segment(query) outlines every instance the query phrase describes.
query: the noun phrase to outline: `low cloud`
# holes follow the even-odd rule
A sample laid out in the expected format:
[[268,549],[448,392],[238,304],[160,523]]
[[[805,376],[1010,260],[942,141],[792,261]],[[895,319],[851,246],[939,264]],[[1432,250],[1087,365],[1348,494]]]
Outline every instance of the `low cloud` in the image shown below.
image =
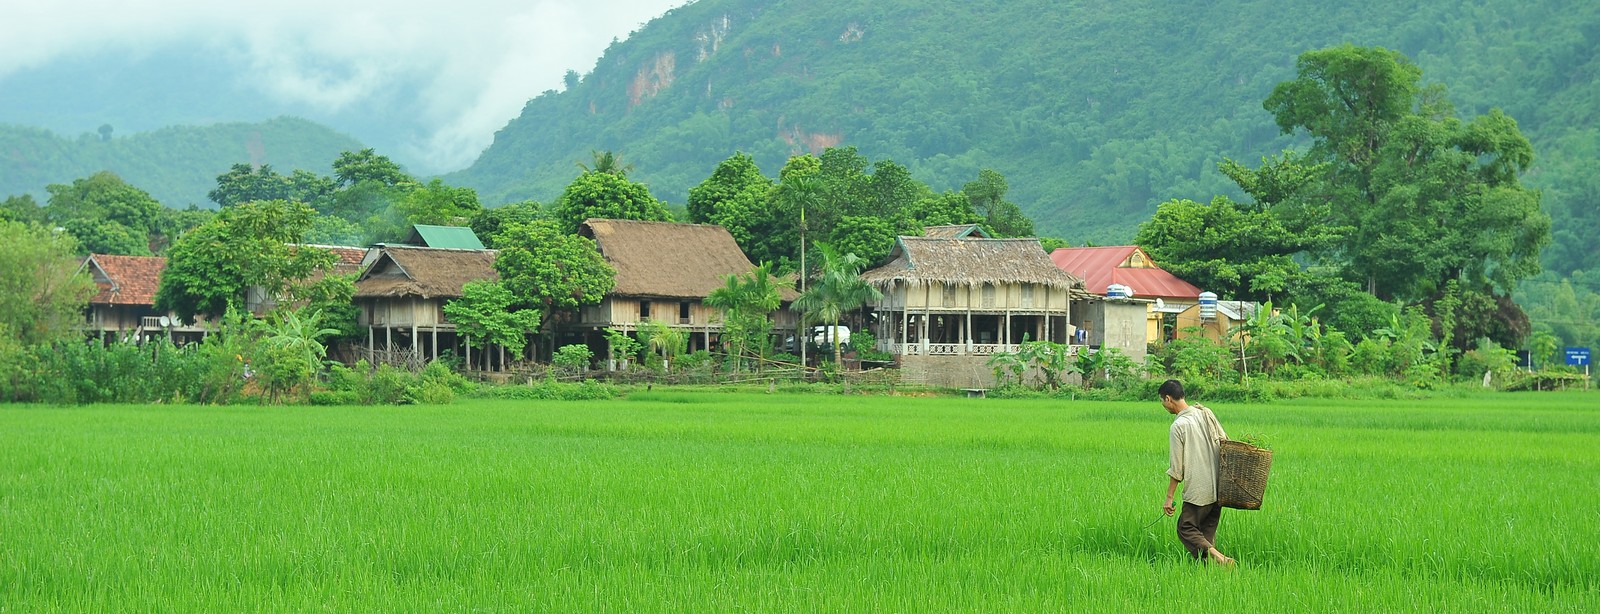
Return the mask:
[[331,114],[361,113],[378,105],[395,105],[402,92],[417,98],[402,101],[424,133],[404,137],[405,156],[440,171],[465,166],[492,140],[493,132],[515,117],[527,100],[545,90],[559,88],[565,70],[588,71],[608,44],[685,0],[460,0],[450,3],[410,0],[328,2],[293,0],[259,3],[215,3],[209,0],[59,0],[16,4],[0,24],[0,80],[13,72],[41,66],[66,55],[112,51],[133,54],[176,45],[195,45],[226,54],[239,69],[239,83],[286,104],[306,105]]

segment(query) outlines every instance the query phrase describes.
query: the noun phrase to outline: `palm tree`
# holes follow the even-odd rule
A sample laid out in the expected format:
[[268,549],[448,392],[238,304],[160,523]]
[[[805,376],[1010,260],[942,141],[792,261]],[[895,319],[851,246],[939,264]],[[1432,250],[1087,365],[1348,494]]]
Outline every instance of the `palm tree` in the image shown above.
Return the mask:
[[771,275],[771,263],[763,262],[746,276],[728,275],[724,278],[725,285],[712,291],[706,299],[706,304],[724,311],[724,330],[738,345],[735,352],[735,368],[738,369],[738,359],[749,353],[749,339],[756,334],[765,334],[769,327],[767,315],[781,305],[780,287],[784,285]]
[[840,364],[841,352],[838,327],[843,315],[852,309],[882,298],[882,294],[878,289],[859,277],[859,271],[868,263],[854,253],[840,254],[828,244],[818,242],[817,247],[823,258],[820,278],[794,302],[794,307],[804,313],[806,321],[830,324],[830,337],[833,342],[835,364]]
[[610,174],[622,177],[633,171],[633,166],[629,164],[623,164],[619,156],[610,150],[604,151],[592,150],[591,154],[593,161],[593,167],[580,162],[575,164],[586,172],[593,172]]

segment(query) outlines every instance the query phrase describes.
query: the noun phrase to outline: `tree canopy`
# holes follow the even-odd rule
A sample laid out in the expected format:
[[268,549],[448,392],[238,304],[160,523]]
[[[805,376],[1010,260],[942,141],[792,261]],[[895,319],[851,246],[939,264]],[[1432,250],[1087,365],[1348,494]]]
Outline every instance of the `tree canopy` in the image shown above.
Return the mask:
[[[214,219],[196,228],[178,240],[171,249],[155,300],[157,309],[172,311],[185,320],[192,320],[197,316],[219,317],[231,308],[244,309],[247,290],[257,286],[269,301],[290,302],[312,298],[314,275],[331,271],[337,257],[327,250],[297,245],[311,227],[315,212],[306,204],[283,201],[257,201],[226,208]],[[348,279],[329,276],[323,279],[328,283],[350,284]]]

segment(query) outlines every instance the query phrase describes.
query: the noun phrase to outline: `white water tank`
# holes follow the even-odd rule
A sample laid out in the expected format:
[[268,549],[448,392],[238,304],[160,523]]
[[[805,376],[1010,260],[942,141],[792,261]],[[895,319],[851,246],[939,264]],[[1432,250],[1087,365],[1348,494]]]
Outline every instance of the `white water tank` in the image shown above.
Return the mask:
[[1112,284],[1107,287],[1107,298],[1114,299],[1124,299],[1131,298],[1133,294],[1130,287],[1122,284]]
[[1214,321],[1216,318],[1218,302],[1218,298],[1216,294],[1208,291],[1199,294],[1199,303],[1200,317],[1202,321]]

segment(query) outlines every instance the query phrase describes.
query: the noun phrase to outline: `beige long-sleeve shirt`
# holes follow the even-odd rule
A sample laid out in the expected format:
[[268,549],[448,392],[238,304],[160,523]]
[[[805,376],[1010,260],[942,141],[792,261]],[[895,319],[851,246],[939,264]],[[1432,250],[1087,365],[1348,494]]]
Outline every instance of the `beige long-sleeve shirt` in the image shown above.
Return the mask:
[[1182,501],[1198,505],[1209,505],[1217,501],[1216,481],[1219,457],[1219,441],[1227,436],[1211,410],[1198,405],[1190,405],[1176,415],[1171,427],[1169,440],[1170,456],[1168,475],[1184,484]]

